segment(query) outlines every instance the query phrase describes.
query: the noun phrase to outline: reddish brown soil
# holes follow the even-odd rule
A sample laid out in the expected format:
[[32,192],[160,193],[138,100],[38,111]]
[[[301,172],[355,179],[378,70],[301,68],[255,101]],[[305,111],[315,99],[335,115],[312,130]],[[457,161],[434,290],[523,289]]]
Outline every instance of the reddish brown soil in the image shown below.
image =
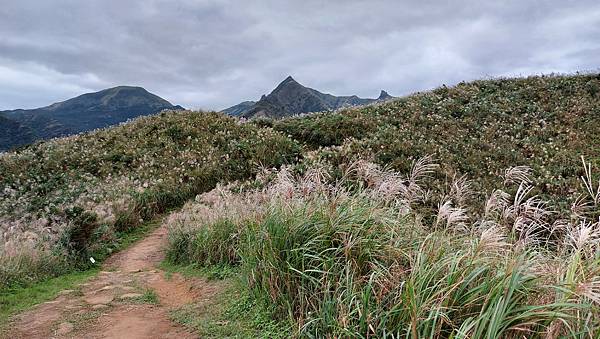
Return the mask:
[[[54,300],[39,305],[15,318],[7,333],[2,336],[8,338],[193,338],[198,337],[185,328],[171,321],[168,316],[169,310],[200,300],[207,300],[219,293],[223,286],[218,282],[208,282],[201,279],[185,278],[176,273],[167,279],[164,272],[156,267],[165,258],[163,249],[167,232],[164,226],[126,250],[113,256],[104,265],[105,270],[99,273],[97,277],[73,290],[64,291]],[[157,305],[140,302],[140,296],[148,289],[152,289],[158,296],[159,301]]]

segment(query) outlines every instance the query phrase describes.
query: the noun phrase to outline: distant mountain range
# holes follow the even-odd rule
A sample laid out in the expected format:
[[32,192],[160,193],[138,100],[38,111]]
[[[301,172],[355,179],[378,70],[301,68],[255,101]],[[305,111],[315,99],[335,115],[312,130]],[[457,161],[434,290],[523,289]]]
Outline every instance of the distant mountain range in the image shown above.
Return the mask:
[[[120,86],[93,93],[89,93],[42,108],[0,111],[0,152],[41,140],[71,135],[117,124],[136,117],[153,114],[165,110],[178,110],[184,108],[178,105],[174,105],[140,87]],[[246,118],[259,117],[279,118],[304,113],[334,110],[345,107],[364,105],[394,98],[382,90],[378,99],[366,99],[355,96],[336,96],[322,93],[316,90],[301,85],[290,76],[283,81],[269,95],[263,95],[259,101],[246,101],[224,110],[227,114]]]
[[156,113],[166,109],[173,110],[184,109],[180,106],[176,106],[140,87],[120,86],[93,93],[84,94],[74,98],[45,107],[34,109],[23,109],[0,111],[0,151],[28,144],[40,140],[69,135],[117,124],[136,117]]
[[350,96],[336,96],[319,92],[319,91],[304,86],[297,82],[289,75],[285,80],[278,85],[269,95],[263,95],[259,101],[246,101],[221,111],[230,115],[248,118],[259,117],[279,118],[304,113],[334,110],[345,107],[364,105],[376,102],[386,101],[394,98],[386,92],[382,90],[380,96],[376,99],[370,99],[360,98],[356,95]]

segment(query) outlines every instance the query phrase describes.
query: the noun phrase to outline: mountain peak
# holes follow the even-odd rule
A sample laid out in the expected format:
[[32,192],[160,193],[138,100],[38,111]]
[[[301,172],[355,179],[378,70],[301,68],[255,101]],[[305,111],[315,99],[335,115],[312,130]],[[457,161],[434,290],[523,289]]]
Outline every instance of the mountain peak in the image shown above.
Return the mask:
[[274,92],[285,87],[296,86],[301,86],[292,76],[288,76],[278,85],[274,91]]
[[355,95],[345,96],[335,96],[330,94],[326,94],[305,86],[299,83],[291,76],[287,76],[270,94],[261,96],[260,100],[251,104],[242,103],[223,110],[226,113],[247,118],[256,117],[264,117],[279,118],[304,113],[315,112],[330,111],[342,108],[369,104],[378,101],[388,100],[392,98],[387,92],[382,91],[378,99],[364,99]]
[[381,90],[380,94],[377,100],[387,100],[393,98],[392,96],[388,94],[385,90]]
[[291,82],[296,82],[290,74],[288,77],[286,77],[282,83]]
[[137,86],[118,86],[110,88],[94,93],[89,94],[106,95],[112,95],[116,94],[129,95],[152,96],[154,95],[145,89],[145,88]]
[[275,96],[284,95],[286,96],[295,93],[297,94],[307,90],[307,88],[302,85],[290,76],[288,76],[269,94],[260,99],[263,100]]
[[110,91],[127,90],[137,92],[148,92],[145,88],[138,86],[115,86],[117,87],[109,88],[108,91]]

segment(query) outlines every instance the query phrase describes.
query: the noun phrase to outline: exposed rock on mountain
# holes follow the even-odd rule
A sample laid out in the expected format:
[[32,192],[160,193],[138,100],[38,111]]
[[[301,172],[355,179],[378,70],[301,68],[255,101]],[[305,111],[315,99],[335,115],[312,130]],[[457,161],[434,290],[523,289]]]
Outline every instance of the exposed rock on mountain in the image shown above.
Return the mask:
[[252,107],[256,102],[254,101],[245,101],[241,103],[233,106],[222,111],[223,112],[229,115],[236,116],[238,116],[242,114]]

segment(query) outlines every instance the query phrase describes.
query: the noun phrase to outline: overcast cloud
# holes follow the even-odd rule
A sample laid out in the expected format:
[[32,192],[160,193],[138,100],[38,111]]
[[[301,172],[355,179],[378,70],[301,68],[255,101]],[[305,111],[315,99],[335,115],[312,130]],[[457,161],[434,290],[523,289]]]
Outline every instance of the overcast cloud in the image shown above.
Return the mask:
[[84,93],[118,85],[139,85],[173,103],[190,108],[221,109],[245,100],[255,100],[272,89],[289,74],[305,85],[331,94],[376,97],[381,89],[399,95],[466,80],[490,77],[558,72],[597,71],[600,66],[600,1],[478,1],[328,1],[306,0],[301,1],[153,0],[51,0],[3,0],[0,6],[0,109],[29,108],[43,106]]

